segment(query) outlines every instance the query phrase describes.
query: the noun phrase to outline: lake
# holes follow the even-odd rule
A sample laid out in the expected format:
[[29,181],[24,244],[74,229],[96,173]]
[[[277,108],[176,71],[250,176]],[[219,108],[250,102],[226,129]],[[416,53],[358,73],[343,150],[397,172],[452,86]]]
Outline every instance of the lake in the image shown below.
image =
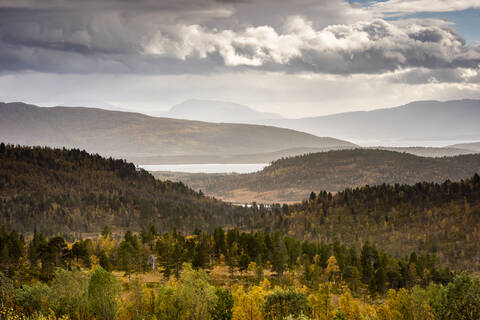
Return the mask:
[[177,172],[200,173],[249,173],[261,170],[270,164],[266,163],[254,163],[252,164],[173,164],[151,165],[140,165],[138,166],[148,171],[168,171]]

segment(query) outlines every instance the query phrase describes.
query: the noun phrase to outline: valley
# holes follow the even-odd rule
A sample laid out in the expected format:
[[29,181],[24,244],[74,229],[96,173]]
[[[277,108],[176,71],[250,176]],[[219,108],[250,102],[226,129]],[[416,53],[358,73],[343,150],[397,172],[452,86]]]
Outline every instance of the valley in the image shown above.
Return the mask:
[[261,171],[247,174],[221,174],[153,172],[154,177],[176,181],[182,181],[195,189],[228,202],[241,203],[248,203],[252,201],[263,203],[271,203],[275,202],[286,203],[297,202],[308,196],[311,191],[320,190],[335,192],[348,188],[366,185],[397,184],[413,184],[419,181],[441,182],[448,179],[453,181],[467,178],[478,171],[480,167],[480,154],[468,154],[459,156],[430,158],[417,156],[407,153],[378,149],[351,149],[308,154],[301,156],[283,158],[273,162]]

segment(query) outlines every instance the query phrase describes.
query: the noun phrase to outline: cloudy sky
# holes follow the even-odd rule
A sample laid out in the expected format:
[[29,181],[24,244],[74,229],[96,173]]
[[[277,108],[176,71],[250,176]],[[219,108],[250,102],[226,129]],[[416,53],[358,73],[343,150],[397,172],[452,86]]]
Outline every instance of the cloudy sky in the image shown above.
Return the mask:
[[0,101],[24,101],[45,106],[60,105],[80,105],[134,110],[151,114],[158,114],[176,104],[191,98],[230,101],[249,105],[257,110],[280,113],[291,118],[400,105],[414,100],[437,99],[480,98],[480,0],[414,0],[358,1],[332,0],[104,0],[0,0]]

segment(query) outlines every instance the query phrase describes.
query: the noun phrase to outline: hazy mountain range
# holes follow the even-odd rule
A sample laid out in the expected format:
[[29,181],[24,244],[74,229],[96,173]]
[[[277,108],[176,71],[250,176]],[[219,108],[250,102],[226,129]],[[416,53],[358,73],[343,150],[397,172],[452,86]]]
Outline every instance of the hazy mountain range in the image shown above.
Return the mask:
[[276,119],[261,121],[261,123],[302,131],[317,135],[324,135],[327,131],[331,136],[359,143],[366,141],[385,143],[394,142],[401,143],[405,141],[412,143],[418,141],[417,145],[422,145],[426,141],[440,140],[445,141],[454,140],[461,141],[480,140],[480,127],[478,123],[480,116],[480,100],[456,100],[443,102],[435,101],[419,101],[393,108],[366,111],[342,113],[326,116],[297,119]]
[[257,112],[246,106],[225,102],[202,100],[190,100],[173,107],[165,116],[176,118],[217,122],[251,123],[269,125],[305,132],[319,136],[329,136],[354,142],[359,144],[401,146],[435,146],[447,144],[440,141],[473,141],[480,140],[480,127],[478,123],[480,116],[480,100],[426,101],[417,101],[399,107],[379,109],[374,110],[342,113],[324,116],[295,119],[287,119],[275,114]]
[[[476,125],[480,117],[480,100],[467,100],[443,102],[415,102],[401,107],[364,112],[345,113],[322,117],[298,119],[286,119],[274,114],[257,112],[245,106],[226,102],[199,100],[189,100],[172,108],[168,114],[172,116],[221,122],[234,120],[238,122],[267,123],[278,126],[289,127],[297,130],[269,126],[233,123],[211,123],[180,119],[153,117],[138,113],[78,107],[63,107],[43,108],[22,103],[0,103],[0,140],[9,143],[58,147],[78,148],[108,156],[126,158],[139,164],[206,163],[267,163],[280,158],[325,151],[359,147],[353,143],[335,138],[355,135],[355,140],[381,139],[391,141],[423,139],[438,139],[455,140],[480,139],[480,126]],[[381,149],[410,153],[418,156],[439,157],[480,152],[480,143],[461,143],[440,148],[424,147],[375,147]],[[329,136],[334,138],[319,137],[313,134]]]
[[8,143],[57,147],[78,148],[108,156],[126,158],[137,162],[144,158],[152,159],[156,157],[173,156],[214,155],[218,156],[265,153],[294,148],[311,148],[334,149],[356,146],[349,142],[327,137],[320,137],[293,130],[260,125],[238,124],[224,124],[153,117],[137,113],[110,111],[100,109],[76,107],[61,107],[43,108],[22,103],[0,103],[0,140]]
[[480,152],[480,142],[476,142],[472,143],[469,143],[457,144],[449,146],[451,148],[461,149],[474,151],[475,152]]

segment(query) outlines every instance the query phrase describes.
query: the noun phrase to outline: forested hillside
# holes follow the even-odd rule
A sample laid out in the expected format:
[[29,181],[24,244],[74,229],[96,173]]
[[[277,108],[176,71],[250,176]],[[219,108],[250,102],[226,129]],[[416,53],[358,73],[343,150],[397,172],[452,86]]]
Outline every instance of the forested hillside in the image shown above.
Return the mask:
[[148,223],[154,223],[160,231],[166,231],[176,228],[185,232],[191,232],[196,227],[207,228],[213,222],[217,225],[243,225],[242,220],[248,210],[240,207],[235,207],[204,196],[181,183],[163,182],[157,180],[146,171],[137,169],[133,164],[121,160],[107,159],[97,155],[91,155],[84,151],[33,147],[16,147],[0,144],[0,224],[21,231],[33,231],[34,228],[45,233],[98,232],[107,224],[115,227],[136,229]]
[[446,181],[440,184],[434,183],[418,183],[412,186],[406,185],[394,185],[366,186],[359,188],[349,189],[333,194],[323,191],[318,194],[312,193],[309,198],[300,204],[279,206],[269,214],[257,217],[257,227],[281,230],[301,238],[327,242],[337,240],[347,244],[355,244],[360,245],[365,241],[381,244],[382,249],[397,256],[401,256],[415,250],[437,254],[441,261],[457,268],[480,271],[480,177],[476,174],[471,178],[457,182]]
[[197,228],[212,232],[215,226],[250,231],[262,230],[281,231],[301,239],[329,242],[339,240],[347,245],[361,246],[367,240],[389,253],[400,257],[413,251],[435,253],[441,261],[455,268],[479,271],[480,239],[480,179],[477,174],[464,181],[436,183],[420,183],[413,185],[390,185],[368,186],[340,191],[334,194],[322,190],[318,195],[311,193],[309,199],[293,205],[254,206],[247,208],[232,205],[204,196],[181,183],[157,181],[146,171],[136,169],[134,165],[121,160],[107,159],[78,150],[20,147],[0,144],[0,224],[19,231],[32,232],[35,228],[38,232],[78,236],[82,233],[94,232],[97,236],[107,225],[115,231],[130,229],[138,232],[143,226],[152,225],[161,233],[175,229],[185,233],[193,232]]
[[236,175],[191,175],[186,181],[193,189],[200,189],[206,193],[230,201],[244,202],[243,194],[264,202],[286,202],[299,201],[307,196],[312,191],[326,190],[332,192],[340,191],[346,188],[366,185],[391,184],[414,184],[421,181],[436,182],[442,182],[448,179],[453,181],[467,178],[480,171],[480,154],[462,155],[453,157],[433,158],[415,156],[410,154],[384,150],[370,149],[355,149],[351,150],[341,150],[309,154],[277,160],[261,171],[256,173]]

